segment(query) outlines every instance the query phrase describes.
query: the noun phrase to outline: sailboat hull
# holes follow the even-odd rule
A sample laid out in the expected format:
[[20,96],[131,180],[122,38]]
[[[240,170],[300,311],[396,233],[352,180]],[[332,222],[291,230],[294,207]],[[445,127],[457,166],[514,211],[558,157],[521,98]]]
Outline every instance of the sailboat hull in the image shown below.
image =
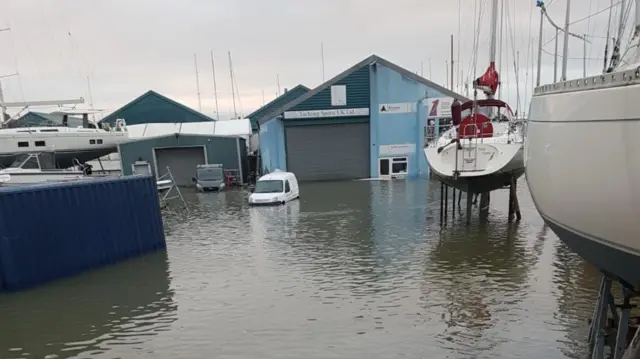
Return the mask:
[[[446,184],[464,192],[476,193],[489,192],[508,186],[512,180],[521,177],[524,173],[523,145],[519,143],[510,144],[504,143],[477,144],[477,153],[475,148],[464,147],[460,149],[455,149],[455,143],[439,153],[437,148],[425,148],[424,152],[432,174]],[[453,176],[456,169],[464,169],[457,176]],[[473,150],[473,157],[468,154]],[[473,158],[473,162],[468,159]],[[456,167],[456,158],[458,163]]]
[[536,95],[532,98],[525,151],[527,184],[536,207],[544,219],[564,243],[590,263],[606,273],[640,289],[640,222],[638,218],[640,211],[640,161],[635,157],[640,151],[640,143],[636,138],[640,130],[640,84],[628,81],[637,78],[634,70],[624,76],[618,72],[609,78],[626,79],[620,84],[601,83],[602,79],[576,80],[580,85],[595,83],[592,88],[579,89],[575,83],[570,86],[558,86],[559,90],[571,87],[572,91],[536,91]]
[[[75,165],[74,159],[77,159],[81,164],[107,155],[117,150],[117,146],[112,148],[102,148],[87,150],[82,150],[62,151],[56,152],[56,163],[59,168],[68,168]],[[0,156],[0,166],[7,167],[12,164],[20,153],[2,153]]]

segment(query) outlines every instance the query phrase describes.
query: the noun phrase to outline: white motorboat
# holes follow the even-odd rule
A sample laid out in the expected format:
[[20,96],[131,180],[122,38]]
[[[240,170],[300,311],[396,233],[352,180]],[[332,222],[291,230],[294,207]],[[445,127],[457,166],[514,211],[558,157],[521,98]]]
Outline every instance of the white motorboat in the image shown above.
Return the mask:
[[[576,253],[608,275],[618,279],[631,288],[640,289],[640,189],[640,161],[635,156],[640,154],[640,142],[635,136],[640,133],[640,61],[638,49],[640,42],[640,0],[636,0],[635,34],[631,46],[636,48],[635,58],[631,58],[628,66],[615,66],[624,62],[612,55],[612,65],[604,74],[541,86],[535,89],[531,103],[525,148],[525,157],[527,184],[537,209],[550,228]],[[566,74],[565,64],[562,72]]]
[[96,128],[78,127],[74,128],[62,126],[48,127],[29,127],[0,129],[0,166],[5,167],[10,165],[16,160],[16,156],[21,154],[47,151],[56,152],[56,167],[65,168],[75,165],[76,161],[83,163],[116,152],[118,144],[128,139],[128,132],[124,120],[118,120],[114,129],[108,128]]
[[[491,29],[490,65],[483,75],[474,81],[474,100],[460,105],[456,100],[452,108],[453,127],[443,133],[439,139],[429,144],[424,150],[427,161],[433,174],[443,182],[464,192],[473,193],[489,192],[509,185],[524,173],[523,148],[523,127],[516,121],[508,105],[502,101],[493,99],[500,83],[499,75],[495,68],[496,48],[496,29],[498,10],[498,0],[492,0]],[[477,100],[477,90],[483,91],[488,98],[484,100]]]
[[89,167],[81,167],[85,170],[73,169],[61,169],[55,168],[55,154],[44,152],[39,153],[19,154],[11,166],[0,171],[0,185],[10,186],[52,182],[72,181],[86,178],[91,172]]

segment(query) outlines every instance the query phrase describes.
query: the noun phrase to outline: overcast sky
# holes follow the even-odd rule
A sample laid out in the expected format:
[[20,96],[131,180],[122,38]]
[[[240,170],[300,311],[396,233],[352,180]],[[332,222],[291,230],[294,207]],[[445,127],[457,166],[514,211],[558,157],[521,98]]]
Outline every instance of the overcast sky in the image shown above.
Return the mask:
[[[227,51],[231,51],[234,71],[240,97],[237,101],[238,111],[246,115],[263,104],[274,98],[278,92],[277,77],[282,91],[301,83],[312,88],[322,83],[321,42],[324,43],[325,79],[330,78],[371,54],[375,54],[441,84],[445,84],[445,62],[450,58],[449,35],[455,35],[456,86],[461,70],[467,78],[472,67],[474,15],[482,8],[482,22],[476,76],[488,65],[489,33],[489,0],[462,0],[462,11],[457,0],[190,0],[3,0],[0,6],[0,22],[11,31],[0,32],[2,52],[0,76],[20,73],[2,80],[6,101],[47,100],[83,97],[88,101],[92,96],[94,107],[113,111],[151,88],[196,109],[198,104],[194,58],[197,54],[202,111],[212,116],[215,111],[210,51],[215,55],[219,107],[223,119],[233,112]],[[516,107],[516,87],[513,56],[519,50],[520,82],[519,90],[523,106],[526,98],[530,96],[534,78],[540,14],[533,0],[505,0],[505,6],[501,76],[505,89],[503,96]],[[572,25],[572,31],[596,36],[588,47],[588,72],[594,74],[601,70],[608,15],[606,11],[599,15]],[[573,0],[571,18],[575,21],[608,7],[611,0]],[[573,38],[570,43],[569,78],[582,76],[583,44]],[[567,0],[546,0],[550,14],[558,24],[563,24]],[[553,79],[553,56],[544,53],[543,58],[543,83]],[[545,22],[544,43],[551,41],[556,31]],[[553,41],[544,47],[550,54],[555,50]]]

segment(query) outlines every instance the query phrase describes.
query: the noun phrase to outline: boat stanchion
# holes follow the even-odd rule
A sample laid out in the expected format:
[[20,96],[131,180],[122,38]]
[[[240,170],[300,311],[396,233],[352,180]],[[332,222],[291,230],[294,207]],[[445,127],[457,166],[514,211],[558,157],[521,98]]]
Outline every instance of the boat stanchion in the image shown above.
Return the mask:
[[452,195],[452,219],[455,219],[456,207],[456,190],[457,189],[453,188]]
[[[637,330],[638,326],[638,319],[630,317],[631,311],[635,306],[630,304],[630,299],[636,295],[633,292],[623,288],[623,303],[619,305],[615,305],[615,298],[611,291],[612,279],[606,275],[603,274],[596,304],[593,315],[590,321],[590,327],[588,341],[589,359],[604,359],[610,357],[605,355],[605,346],[609,346],[613,355],[612,359],[640,359],[640,331]],[[611,312],[611,318],[608,316]]]

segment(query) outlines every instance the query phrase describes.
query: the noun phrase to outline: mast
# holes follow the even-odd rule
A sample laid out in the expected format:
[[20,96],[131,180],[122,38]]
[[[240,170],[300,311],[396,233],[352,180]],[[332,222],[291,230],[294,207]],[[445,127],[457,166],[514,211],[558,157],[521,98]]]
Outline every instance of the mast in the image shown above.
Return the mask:
[[[491,0],[491,30],[490,53],[490,61],[489,66],[485,72],[473,82],[474,89],[480,89],[484,92],[488,99],[493,99],[500,84],[499,75],[495,67],[496,55],[498,11],[498,0]],[[475,45],[477,46],[477,41]]]
[[490,64],[495,66],[496,56],[496,40],[497,32],[498,10],[498,0],[492,0],[491,9],[492,13],[491,14],[491,31],[490,54]]
[[561,81],[566,81],[567,79],[568,52],[569,29],[570,21],[570,6],[571,2],[570,0],[566,0],[567,2],[565,18],[564,42],[563,53],[562,74]]
[[452,33],[451,38],[451,79],[450,88],[453,92],[454,90],[454,78],[455,74],[454,65],[454,37]]
[[541,76],[541,72],[542,50],[542,45],[543,47],[542,41],[543,35],[544,13],[544,7],[543,9],[544,4],[541,1],[536,4],[541,8],[540,11],[540,17],[539,40],[539,46],[537,60],[538,61],[537,66],[537,70],[536,87],[540,86]]
[[200,95],[199,76],[198,71],[196,54],[194,54],[194,61],[196,78],[197,92],[198,102],[199,110],[201,113],[202,109],[201,97]]
[[321,42],[321,55],[322,73],[322,83],[326,82],[325,81],[325,70],[324,55],[324,51],[323,42]]
[[229,65],[231,81],[232,96],[233,102],[234,118],[232,119],[237,119],[237,113],[235,99],[235,95],[234,80],[232,64],[231,55],[230,51],[228,51]]
[[220,115],[219,110],[217,92],[217,87],[215,71],[215,66],[214,61],[213,52],[212,50],[210,51],[212,70],[213,77],[214,95],[216,110],[216,117],[218,120]]

